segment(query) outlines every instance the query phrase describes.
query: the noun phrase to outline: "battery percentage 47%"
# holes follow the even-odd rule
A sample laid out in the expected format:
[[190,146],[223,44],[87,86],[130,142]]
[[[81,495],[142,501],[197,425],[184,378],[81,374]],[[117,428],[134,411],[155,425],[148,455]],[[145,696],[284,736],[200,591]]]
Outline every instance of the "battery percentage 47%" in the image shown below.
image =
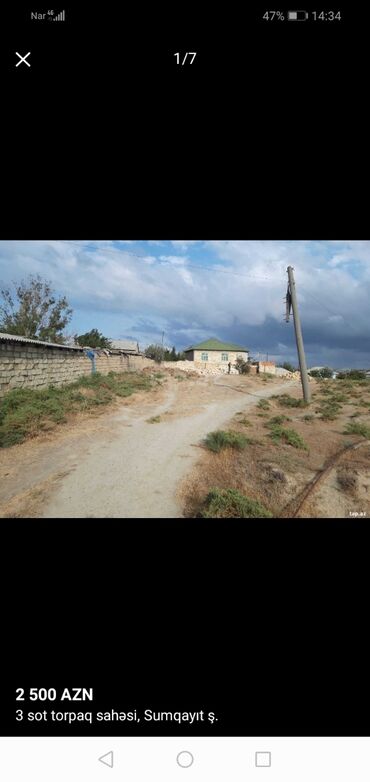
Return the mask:
[[263,14],[262,18],[267,21],[273,21],[275,20],[280,21],[284,21],[285,17],[284,13],[281,11],[277,10],[269,11],[268,10]]

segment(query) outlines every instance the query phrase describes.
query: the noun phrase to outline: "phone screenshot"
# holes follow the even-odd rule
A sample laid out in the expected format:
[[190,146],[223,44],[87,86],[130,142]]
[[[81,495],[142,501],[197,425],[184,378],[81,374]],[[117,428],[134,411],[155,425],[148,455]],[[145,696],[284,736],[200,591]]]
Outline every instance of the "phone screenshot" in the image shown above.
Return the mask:
[[368,10],[356,6],[185,5],[9,5],[3,9],[0,35],[3,124],[2,196],[0,250],[0,522],[3,631],[0,718],[0,775],[10,782],[100,780],[234,782],[367,781],[370,773],[370,729],[366,708],[369,687],[367,630],[370,475],[369,241],[366,190],[368,167],[366,110]]

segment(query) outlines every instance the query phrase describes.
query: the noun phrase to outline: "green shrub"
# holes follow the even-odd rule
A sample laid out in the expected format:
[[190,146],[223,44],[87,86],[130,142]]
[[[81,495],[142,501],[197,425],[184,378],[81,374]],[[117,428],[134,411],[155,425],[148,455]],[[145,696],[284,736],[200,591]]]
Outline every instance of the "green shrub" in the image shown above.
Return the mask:
[[154,416],[148,419],[147,420],[148,423],[159,423],[161,421],[161,417],[158,415],[156,416]]
[[346,434],[356,434],[361,435],[367,439],[370,439],[370,426],[363,423],[358,423],[354,422],[352,423],[348,423],[343,433]]
[[67,414],[85,410],[99,406],[106,405],[116,397],[126,397],[138,390],[148,390],[153,386],[149,377],[136,373],[115,373],[111,372],[105,376],[97,372],[92,374],[83,376],[73,383],[57,387],[52,385],[41,390],[31,389],[14,389],[6,394],[0,405],[0,447],[8,447],[37,434],[49,424],[60,424],[66,421]]
[[320,419],[324,421],[331,421],[336,420],[338,416],[338,412],[341,410],[341,406],[337,405],[329,405],[325,406],[316,411],[320,413]]
[[333,392],[331,395],[330,401],[334,403],[340,403],[345,404],[349,402],[349,396],[342,393],[337,393]]
[[337,378],[337,379],[342,380],[365,380],[366,383],[366,373],[358,370],[352,370],[345,373],[343,372],[338,373]]
[[278,415],[273,417],[267,422],[264,425],[268,427],[282,424],[287,421],[290,421],[291,419],[290,417],[283,415]]
[[265,410],[271,409],[270,408],[270,404],[267,399],[260,399],[257,406],[262,409]]
[[303,416],[302,420],[306,421],[304,422],[309,422],[313,420],[314,420],[315,416],[312,414],[307,414]]
[[307,407],[308,405],[304,399],[296,399],[287,394],[278,395],[277,399],[280,406],[287,407],[294,407],[298,408],[303,407]]
[[333,370],[327,367],[325,367],[319,370],[312,370],[307,373],[312,377],[317,378],[331,378]]
[[204,507],[201,512],[201,517],[208,518],[267,518],[272,517],[272,513],[265,508],[260,502],[250,499],[237,490],[233,489],[222,489],[214,488],[209,492],[204,503]]
[[244,449],[250,442],[246,436],[237,432],[229,431],[217,430],[208,434],[203,441],[205,447],[214,452],[218,452],[225,447],[231,447],[240,450]]
[[284,442],[296,448],[306,450],[308,451],[308,447],[301,436],[293,429],[287,429],[280,425],[274,425],[270,433],[270,436],[274,443],[277,444],[281,442]]

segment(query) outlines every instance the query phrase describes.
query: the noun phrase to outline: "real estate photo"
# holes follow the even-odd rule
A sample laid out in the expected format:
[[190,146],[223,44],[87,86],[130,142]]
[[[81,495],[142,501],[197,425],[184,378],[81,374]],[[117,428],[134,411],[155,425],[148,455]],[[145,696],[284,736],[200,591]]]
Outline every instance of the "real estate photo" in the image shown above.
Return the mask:
[[0,518],[235,518],[338,518],[367,520],[370,514],[370,241],[318,240],[76,240],[0,241]]

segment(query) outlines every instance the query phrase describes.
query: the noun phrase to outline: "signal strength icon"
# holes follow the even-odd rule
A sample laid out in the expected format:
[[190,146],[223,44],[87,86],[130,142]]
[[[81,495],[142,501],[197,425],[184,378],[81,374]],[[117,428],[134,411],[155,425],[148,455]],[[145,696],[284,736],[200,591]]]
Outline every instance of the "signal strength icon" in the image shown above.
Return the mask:
[[53,21],[65,21],[65,10],[63,10],[57,15],[53,17]]

